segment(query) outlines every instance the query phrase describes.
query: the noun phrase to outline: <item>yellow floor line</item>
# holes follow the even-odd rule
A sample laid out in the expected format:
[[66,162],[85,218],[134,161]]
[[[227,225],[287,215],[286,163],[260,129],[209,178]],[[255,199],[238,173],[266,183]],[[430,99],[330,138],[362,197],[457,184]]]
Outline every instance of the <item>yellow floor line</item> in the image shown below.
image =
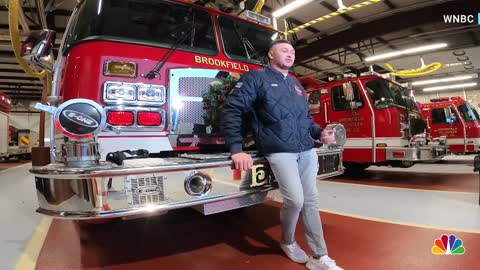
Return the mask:
[[451,231],[460,232],[471,233],[480,234],[480,230],[469,230],[454,228],[443,227],[428,225],[411,223],[403,222],[399,222],[391,220],[377,218],[373,218],[364,216],[350,214],[342,212],[329,210],[325,209],[320,209],[321,212],[344,216],[354,218],[372,221],[392,224],[399,225],[424,228],[428,229],[432,229],[446,231]]
[[449,193],[462,194],[466,194],[470,195],[472,194],[476,195],[480,193],[478,192],[453,191],[433,190],[429,189],[409,188],[401,187],[388,186],[384,186],[379,183],[379,185],[369,184],[352,183],[348,182],[339,181],[333,180],[324,179],[320,181],[323,182],[327,182],[335,184],[344,185],[348,185],[359,186],[375,188],[392,189],[406,190],[410,191],[427,192]]
[[51,224],[52,220],[51,218],[43,217],[34,232],[24,251],[16,265],[15,270],[35,270],[36,264],[39,254],[44,242]]

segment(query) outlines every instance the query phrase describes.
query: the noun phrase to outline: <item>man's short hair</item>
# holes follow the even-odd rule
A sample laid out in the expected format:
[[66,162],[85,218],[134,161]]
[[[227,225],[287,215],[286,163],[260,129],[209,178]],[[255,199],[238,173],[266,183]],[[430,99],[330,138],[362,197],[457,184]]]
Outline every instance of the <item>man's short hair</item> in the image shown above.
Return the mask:
[[279,39],[272,41],[269,47],[269,50],[271,50],[275,45],[284,43],[289,44],[293,46],[291,42],[289,40],[283,39]]

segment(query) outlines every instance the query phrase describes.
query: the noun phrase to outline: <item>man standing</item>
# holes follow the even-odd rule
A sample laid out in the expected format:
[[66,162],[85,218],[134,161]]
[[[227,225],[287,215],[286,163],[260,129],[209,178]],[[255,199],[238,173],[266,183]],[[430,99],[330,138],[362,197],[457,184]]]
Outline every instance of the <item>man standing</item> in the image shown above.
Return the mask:
[[[318,204],[318,191],[316,185],[316,177],[318,170],[318,157],[314,148],[314,139],[320,139],[325,143],[330,143],[334,141],[333,130],[322,130],[313,120],[310,114],[306,94],[299,81],[289,76],[288,73],[295,60],[295,51],[289,40],[277,40],[272,43],[268,55],[271,66],[264,69],[249,72],[243,75],[230,94],[223,109],[223,117],[222,122],[226,143],[230,150],[232,159],[236,169],[250,170],[254,162],[249,154],[242,152],[242,120],[245,114],[251,116],[253,129],[256,139],[256,145],[259,152],[265,155],[279,186],[283,199],[283,205],[280,212],[280,219],[282,231],[281,248],[290,259],[298,263],[306,263],[307,269],[324,270],[342,270],[327,254],[327,248],[324,239]],[[295,228],[301,213],[307,239],[312,252],[312,257],[308,256],[295,241]]]

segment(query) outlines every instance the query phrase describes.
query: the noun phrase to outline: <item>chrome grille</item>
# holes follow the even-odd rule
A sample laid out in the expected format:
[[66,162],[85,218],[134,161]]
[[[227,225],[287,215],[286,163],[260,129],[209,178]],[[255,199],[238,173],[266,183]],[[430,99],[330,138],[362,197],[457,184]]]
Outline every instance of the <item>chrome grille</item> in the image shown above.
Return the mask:
[[188,123],[197,124],[204,124],[203,116],[204,112],[203,107],[203,102],[195,102],[185,101],[187,102],[183,102],[183,106],[188,109],[182,110],[180,111],[179,116],[180,123],[184,124]]
[[179,68],[179,69],[170,69],[170,82],[169,86],[170,94],[170,101],[173,105],[170,114],[172,126],[172,131],[176,134],[186,134],[191,135],[200,129],[200,133],[204,132],[205,123],[203,117],[205,112],[203,108],[203,101],[202,94],[210,91],[210,83],[216,81],[218,76],[219,70],[206,69],[200,68]]
[[165,200],[164,187],[163,181],[165,180],[164,176],[155,176],[143,177],[140,176],[136,177],[126,177],[126,185],[128,201],[129,205],[141,205],[153,203],[157,203]]
[[214,82],[215,78],[195,77],[190,78],[186,77],[179,79],[179,95],[181,96],[196,97],[201,97],[203,92],[207,92],[209,89],[209,85],[213,80]]
[[334,155],[322,155],[318,157],[319,161],[319,170],[318,174],[322,174],[329,173],[337,171],[340,163],[340,155],[336,154]]

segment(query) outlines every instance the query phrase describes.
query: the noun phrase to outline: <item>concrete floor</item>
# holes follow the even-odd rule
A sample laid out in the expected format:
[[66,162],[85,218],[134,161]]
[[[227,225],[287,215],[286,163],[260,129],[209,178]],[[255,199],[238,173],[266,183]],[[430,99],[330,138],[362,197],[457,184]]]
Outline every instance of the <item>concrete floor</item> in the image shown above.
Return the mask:
[[[415,238],[430,242],[422,244],[432,245],[435,237],[439,237],[442,233],[454,233],[462,236],[467,250],[475,254],[472,242],[479,243],[480,237],[480,207],[478,203],[479,175],[473,172],[473,156],[450,156],[443,161],[435,164],[418,164],[408,169],[373,167],[361,175],[351,176],[345,175],[319,182],[320,203],[327,241],[332,256],[347,269],[366,269],[355,264],[363,259],[352,256],[345,256],[343,252],[349,240],[337,229],[356,230],[353,224],[367,228],[376,228],[375,237],[390,237],[384,233],[393,228],[415,230],[410,239],[404,234],[402,241],[411,241]],[[112,228],[103,225],[94,229],[76,229],[71,221],[54,221],[35,213],[36,199],[33,179],[28,172],[30,165],[26,164],[0,171],[0,204],[3,208],[4,217],[1,222],[2,228],[9,228],[0,231],[0,269],[123,269],[120,264],[137,269],[153,269],[166,261],[183,266],[176,269],[197,269],[199,265],[195,266],[184,255],[195,255],[205,249],[209,250],[201,262],[213,264],[200,269],[227,269],[231,258],[241,258],[249,264],[238,263],[238,267],[258,269],[304,269],[304,267],[290,264],[275,247],[263,260],[272,260],[271,264],[257,258],[254,253],[260,251],[243,246],[235,252],[229,253],[220,258],[218,253],[223,241],[237,236],[230,231],[218,234],[224,235],[212,242],[209,236],[201,245],[192,241],[191,245],[199,245],[198,249],[194,248],[152,252],[150,246],[132,246],[126,242],[133,240],[124,235],[130,233],[129,226],[146,226],[143,221],[135,221],[126,225],[113,224],[121,236],[106,232]],[[275,222],[263,228],[270,236],[261,236],[265,243],[274,247],[278,236],[278,204],[268,204],[247,210],[251,215],[268,213]],[[120,238],[126,241],[125,252],[134,247],[133,255],[117,254],[130,259],[118,259],[113,251],[103,249],[97,241],[93,247],[83,237],[98,234],[97,229],[106,233],[99,236],[108,247],[108,239],[116,246]],[[232,219],[236,214],[221,215],[217,218],[196,216],[195,223],[182,224],[181,216],[188,212],[183,211],[178,215],[170,215],[179,224],[176,229],[188,231],[197,225],[203,228],[203,222],[212,222],[210,226],[217,226]],[[446,264],[425,260],[419,255],[415,264],[403,263],[393,256],[387,256],[396,266],[388,269],[454,269],[441,267]],[[382,249],[371,249],[370,255],[392,252],[382,239]],[[112,258],[105,261],[87,253],[90,248]],[[460,269],[479,269],[477,265],[470,264],[470,257],[466,257]],[[74,254],[59,258],[64,250],[69,250],[71,242],[76,240]],[[385,261],[377,264],[365,263],[372,269],[384,268]],[[151,221],[160,227],[167,215]],[[272,199],[280,201],[279,194],[272,193]],[[366,229],[359,230],[354,237],[362,235]],[[403,254],[415,260],[415,254]],[[256,217],[252,217],[254,222],[262,223]],[[157,241],[149,244],[159,247]],[[217,254],[209,260],[211,254]],[[254,233],[250,227],[249,234]],[[426,255],[431,254],[428,248]],[[298,240],[304,245],[304,240]],[[69,242],[58,241],[63,239]]]

